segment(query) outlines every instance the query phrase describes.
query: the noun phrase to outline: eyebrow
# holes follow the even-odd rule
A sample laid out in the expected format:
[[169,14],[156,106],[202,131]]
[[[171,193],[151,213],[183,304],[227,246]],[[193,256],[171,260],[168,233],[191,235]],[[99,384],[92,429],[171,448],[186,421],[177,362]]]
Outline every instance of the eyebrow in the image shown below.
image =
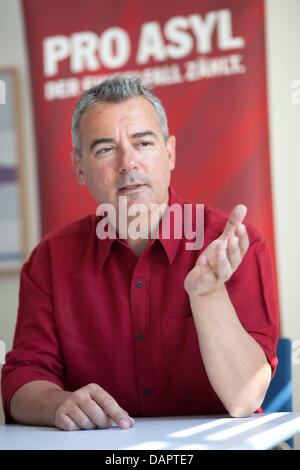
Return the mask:
[[138,138],[147,136],[151,136],[156,138],[157,140],[157,136],[153,131],[147,130],[146,131],[138,132],[136,133],[131,135],[131,138]]
[[[92,151],[95,146],[104,143],[114,143],[115,141],[115,139],[109,137],[107,138],[101,138],[93,140],[90,146],[90,152]],[[139,132],[138,132],[131,135],[131,138],[135,139],[147,136],[151,136],[157,139],[157,136],[153,131],[147,130]]]

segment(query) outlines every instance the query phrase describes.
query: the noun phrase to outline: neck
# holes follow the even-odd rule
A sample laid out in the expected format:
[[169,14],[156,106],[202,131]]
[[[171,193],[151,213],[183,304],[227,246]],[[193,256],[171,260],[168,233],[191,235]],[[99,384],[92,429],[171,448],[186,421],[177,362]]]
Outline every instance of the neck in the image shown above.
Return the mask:
[[141,256],[141,255],[145,250],[149,244],[150,244],[151,240],[150,238],[146,239],[140,239],[134,240],[129,238],[125,240],[125,243],[128,245],[138,258]]
[[158,238],[158,232],[160,223],[163,217],[167,207],[167,205],[160,206],[155,206],[155,209],[148,211],[142,218],[141,216],[135,217],[128,217],[126,226],[127,230],[127,238],[123,241],[130,247],[137,257],[141,257],[140,256],[150,243],[153,238]]

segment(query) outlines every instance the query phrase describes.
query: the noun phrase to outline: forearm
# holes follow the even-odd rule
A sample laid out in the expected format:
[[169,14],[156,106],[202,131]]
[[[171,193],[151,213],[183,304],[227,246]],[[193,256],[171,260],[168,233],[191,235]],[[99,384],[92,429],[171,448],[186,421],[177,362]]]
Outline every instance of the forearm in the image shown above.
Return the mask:
[[200,349],[204,365],[211,385],[229,413],[233,416],[246,416],[255,411],[262,403],[271,378],[271,368],[262,349],[258,344],[243,328],[237,316],[225,287],[207,296],[196,296],[190,299],[193,314],[199,340]]
[[58,385],[48,381],[37,380],[25,384],[16,391],[12,397],[10,404],[10,414],[15,421],[26,424],[35,425],[39,425],[54,426],[54,417],[55,411],[59,405],[66,397],[70,392],[63,391]]

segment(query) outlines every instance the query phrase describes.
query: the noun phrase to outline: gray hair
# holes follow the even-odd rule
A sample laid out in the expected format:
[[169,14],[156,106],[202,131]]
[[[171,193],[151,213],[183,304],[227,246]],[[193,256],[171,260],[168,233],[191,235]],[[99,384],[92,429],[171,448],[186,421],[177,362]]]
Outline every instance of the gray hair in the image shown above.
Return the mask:
[[129,77],[118,75],[99,84],[87,90],[80,98],[75,107],[72,118],[72,138],[73,146],[77,154],[82,158],[81,147],[80,123],[81,115],[90,107],[104,102],[113,103],[118,103],[136,96],[141,96],[145,98],[154,106],[165,142],[167,139],[169,134],[166,114],[161,102],[156,96],[151,93],[149,89],[142,85],[141,79],[135,76],[133,77]]

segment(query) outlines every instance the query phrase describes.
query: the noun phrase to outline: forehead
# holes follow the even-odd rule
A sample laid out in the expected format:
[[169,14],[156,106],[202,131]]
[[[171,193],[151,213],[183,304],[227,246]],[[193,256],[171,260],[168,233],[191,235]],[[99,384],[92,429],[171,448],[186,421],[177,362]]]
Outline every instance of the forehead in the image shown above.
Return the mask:
[[113,134],[123,127],[129,130],[139,129],[147,127],[157,132],[160,128],[156,111],[153,105],[144,97],[139,96],[137,97],[133,97],[119,103],[100,103],[89,108],[83,114],[80,121],[80,130],[83,137],[88,134],[100,133],[109,134]]

